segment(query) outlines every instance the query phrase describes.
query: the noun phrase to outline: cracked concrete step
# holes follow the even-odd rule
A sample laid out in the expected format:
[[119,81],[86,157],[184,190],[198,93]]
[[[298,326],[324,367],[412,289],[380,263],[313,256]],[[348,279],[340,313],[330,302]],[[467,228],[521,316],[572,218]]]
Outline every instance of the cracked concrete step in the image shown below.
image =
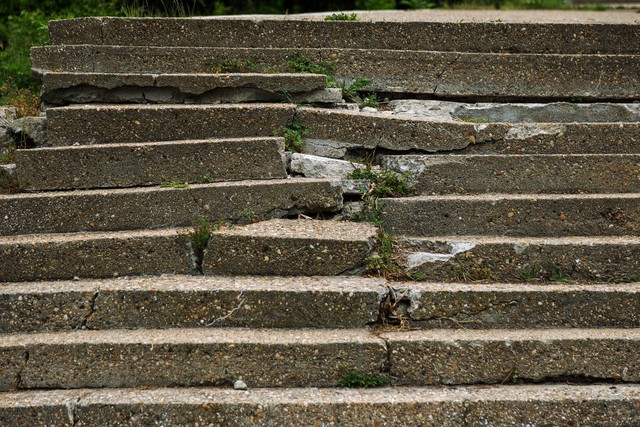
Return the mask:
[[[516,329],[566,327],[571,328],[639,328],[640,282],[633,284],[564,284],[537,282],[526,284],[484,284],[401,282],[386,282],[381,279],[354,277],[254,277],[160,276],[154,277],[0,284],[0,333],[59,331],[82,329],[94,330],[148,328],[247,327],[258,328],[358,328],[377,321],[381,303],[389,296],[393,311],[406,325],[416,329],[451,328],[480,329]],[[393,315],[386,321],[393,322]]]
[[640,194],[594,194],[590,195],[542,194],[531,195],[505,194],[484,194],[482,195],[438,195],[382,199],[384,225],[385,229],[394,234],[413,236],[436,236],[449,234],[462,235],[538,236],[595,236],[640,235]]
[[279,47],[284,48],[321,47],[375,49],[499,52],[534,53],[640,53],[640,27],[626,23],[594,23],[582,20],[574,14],[568,23],[544,23],[533,18],[524,22],[504,22],[509,16],[502,16],[494,22],[467,22],[463,22],[451,15],[436,23],[432,16],[422,22],[350,22],[345,24],[340,22],[310,21],[308,17],[287,16],[286,20],[275,17],[252,19],[211,19],[207,18],[171,19],[86,18],[49,22],[49,28],[52,44],[85,44],[163,46]]
[[0,390],[41,388],[126,387],[154,386],[158,387],[230,385],[240,378],[250,387],[298,387],[313,386],[326,387],[337,386],[341,377],[351,369],[371,373],[380,371],[387,356],[387,349],[383,340],[362,329],[250,329],[242,328],[182,329],[158,329],[87,331],[3,335],[0,340],[0,366],[4,366],[0,379]]
[[274,219],[218,232],[212,234],[203,257],[203,270],[205,274],[228,275],[281,275],[285,276],[300,275],[335,275],[347,273],[359,268],[372,249],[376,238],[376,229],[370,224],[346,222],[301,220],[295,221]]
[[[470,99],[509,100],[559,100],[578,99],[582,101],[605,100],[636,100],[639,96],[640,77],[636,71],[640,65],[640,55],[609,55],[523,54],[451,52],[422,51],[418,50],[281,48],[252,48],[105,46],[86,45],[82,46],[53,46],[37,47],[31,50],[32,67],[36,74],[52,71],[115,73],[209,73],[221,64],[232,63],[253,64],[248,72],[287,72],[290,68],[289,63],[300,53],[317,61],[329,59],[335,66],[335,77],[350,80],[365,76],[373,81],[366,89],[383,92],[426,95],[441,97],[464,97]],[[553,79],[541,78],[551,75]]]
[[111,103],[184,103],[247,102],[315,102],[334,103],[343,101],[340,88],[327,89],[326,75],[312,74],[265,74],[251,73],[237,74],[229,73],[207,74],[161,74],[85,73],[61,72],[46,72],[42,77],[43,87],[42,100],[50,105],[59,105],[96,102]]
[[292,104],[213,104],[211,105],[116,105],[94,106],[73,106],[47,109],[48,141],[52,146],[117,143],[125,143],[237,137],[272,137],[275,130],[287,125],[294,117],[296,107]]
[[15,150],[18,182],[22,190],[58,190],[129,187],[152,185],[181,185],[192,183],[286,178],[287,174],[283,160],[284,139],[275,137],[264,137],[136,143],[120,143],[38,148],[33,149]]
[[613,284],[577,284],[537,281],[529,283],[489,283],[481,284],[459,283],[432,283],[418,282],[388,283],[394,289],[390,301],[392,309],[411,329],[427,329],[450,328],[475,329],[580,328],[639,328],[640,316],[637,309],[640,303],[640,276],[637,283]]
[[[442,111],[447,111],[452,103],[417,101],[391,101],[397,105],[396,110],[371,113],[303,107],[297,109],[296,119],[305,125],[309,133],[306,138],[312,143],[345,149],[361,147],[369,149],[379,148],[397,151],[419,150],[430,152],[455,150],[471,154],[575,154],[598,153],[640,153],[640,125],[632,120],[612,123],[591,122],[593,113],[577,111],[572,118],[577,123],[552,123],[548,122],[526,123],[530,118],[521,116],[522,122],[501,122],[492,120],[480,123],[456,119],[450,114],[443,115]],[[485,109],[458,108],[457,114],[475,119],[482,115],[489,116],[490,107],[484,105]],[[560,110],[565,104],[546,104],[551,109]],[[508,110],[503,103],[493,109]],[[549,114],[549,121],[559,115]],[[612,110],[611,104],[604,104]]]
[[439,387],[399,387],[372,389],[301,388],[291,389],[254,389],[249,392],[216,388],[185,388],[23,391],[0,394],[0,422],[11,425],[16,419],[24,420],[24,425],[88,426],[118,424],[152,425],[157,422],[167,425],[210,425],[249,426],[313,425],[322,422],[328,425],[355,426],[387,425],[392,426],[414,425],[452,427],[463,425],[528,425],[532,426],[578,424],[614,427],[640,424],[640,387],[636,385],[590,385],[540,384],[534,385]]
[[[0,284],[0,333],[59,331],[78,329],[103,330],[107,329],[229,327],[278,328],[358,328],[377,320],[380,302],[387,291],[384,280],[358,277],[248,277],[178,276],[153,277]],[[631,325],[635,321],[630,318],[626,322]],[[625,294],[635,300],[630,291]]]
[[[157,230],[26,235],[0,237],[0,282],[11,282],[81,278],[106,278],[110,277],[170,274],[188,274],[197,268],[194,252],[190,246],[189,235],[194,230],[182,228],[170,228]],[[376,233],[375,227],[364,224],[330,221],[302,220],[271,220],[245,226],[225,227],[212,233],[204,258],[204,273],[231,275],[335,275],[359,269],[371,250]]]
[[640,350],[640,329],[596,329],[474,330],[457,329],[453,330],[426,330],[406,332],[389,332],[381,334],[389,347],[390,376],[394,385],[477,384],[503,384],[507,382],[546,382],[574,380],[639,382],[640,378],[640,359],[636,356]]
[[408,252],[406,256],[409,269],[424,279],[458,281],[498,281],[502,282],[535,280],[540,279],[562,282],[569,281],[616,282],[633,282],[640,281],[640,237],[622,236],[581,237],[577,236],[552,238],[469,236],[441,236],[439,237],[407,238],[400,240]]
[[419,195],[456,193],[460,194],[483,193],[640,193],[640,154],[596,154],[562,155],[419,155],[381,156],[382,166],[403,173],[407,173],[414,184],[414,192]]
[[179,226],[190,226],[201,216],[208,216],[213,213],[218,218],[235,222],[252,220],[256,218],[269,219],[301,213],[311,214],[339,211],[342,207],[342,191],[330,181],[318,179],[288,179],[282,180],[244,181],[190,185],[186,188],[153,187],[65,192],[25,193],[10,195],[0,195],[0,235],[77,232],[82,231],[111,231],[148,228],[152,229]]

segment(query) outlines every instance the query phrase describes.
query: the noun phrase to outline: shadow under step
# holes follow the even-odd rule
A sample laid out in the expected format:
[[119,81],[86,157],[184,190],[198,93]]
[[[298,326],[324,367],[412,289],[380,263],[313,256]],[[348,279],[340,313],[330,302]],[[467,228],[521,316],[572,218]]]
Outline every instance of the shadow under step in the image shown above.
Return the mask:
[[27,391],[0,394],[0,422],[10,424],[17,419],[24,420],[25,425],[49,425],[72,427],[119,424],[151,425],[159,420],[165,425],[221,425],[242,427],[258,423],[263,426],[331,424],[345,426],[389,425],[394,426],[412,425],[453,427],[463,425],[561,425],[569,423],[612,427],[640,424],[640,387],[636,385],[541,385],[440,387],[399,387],[372,389],[303,388],[287,389],[253,389],[249,392],[222,388],[65,390]]
[[592,194],[588,195],[544,194],[533,194],[439,195],[382,199],[384,227],[389,233],[411,236],[440,236],[448,234],[470,235],[529,236],[533,237],[546,236],[595,236],[640,235],[640,194],[627,194]]
[[[180,228],[169,229],[82,233],[25,235],[0,237],[0,282],[13,282],[54,279],[91,278],[169,274],[188,274],[198,269],[197,251],[189,241],[195,230]],[[212,232],[204,257],[204,273],[231,275],[335,275],[359,269],[372,249],[376,231],[373,227],[365,224],[329,221],[300,220],[271,220],[245,226],[227,227]]]
[[253,73],[165,74],[89,73],[58,72],[45,72],[42,77],[43,87],[42,100],[51,105],[61,105],[81,103],[193,103],[278,102],[336,103],[343,101],[340,88],[327,88],[327,76],[319,74],[267,74]]
[[283,159],[284,139],[275,137],[237,138],[202,140],[86,145],[16,150],[15,156],[18,181],[22,190],[57,190],[129,187],[155,185],[182,185],[193,183],[283,178],[287,176]]

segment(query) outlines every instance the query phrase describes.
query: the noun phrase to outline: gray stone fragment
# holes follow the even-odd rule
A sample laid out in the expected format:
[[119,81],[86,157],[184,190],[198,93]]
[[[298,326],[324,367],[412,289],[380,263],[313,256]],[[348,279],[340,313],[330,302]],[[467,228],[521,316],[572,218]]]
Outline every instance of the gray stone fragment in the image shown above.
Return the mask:
[[316,156],[340,159],[344,158],[349,148],[355,148],[359,146],[357,145],[339,141],[305,138],[305,145],[302,153]]
[[308,178],[336,178],[338,179],[345,178],[356,169],[366,167],[364,165],[347,161],[334,159],[298,153],[293,153],[290,167],[292,173],[304,176]]
[[45,147],[50,145],[48,141],[47,120],[45,116],[38,116],[36,117],[25,117],[15,120],[8,126],[8,130],[16,141],[18,147],[22,147],[26,145],[30,147]]
[[234,383],[234,389],[237,390],[247,390],[247,385],[244,381],[240,380],[236,380]]

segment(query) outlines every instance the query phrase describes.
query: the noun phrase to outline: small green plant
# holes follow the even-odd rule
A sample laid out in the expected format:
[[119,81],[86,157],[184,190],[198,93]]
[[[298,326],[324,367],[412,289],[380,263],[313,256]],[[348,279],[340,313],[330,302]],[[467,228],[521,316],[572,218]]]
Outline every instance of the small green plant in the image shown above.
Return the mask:
[[428,9],[436,7],[436,4],[423,0],[401,0],[399,4],[403,7],[407,9],[413,10],[422,9]]
[[223,224],[223,220],[221,218],[217,218],[213,213],[209,216],[202,216],[197,219],[188,235],[192,247],[197,251],[203,251],[206,247],[214,230],[220,229]]
[[370,164],[364,168],[356,168],[349,174],[348,178],[353,179],[362,179],[370,181],[371,187],[368,194],[373,197],[400,197],[410,194],[411,188],[403,176],[387,169],[374,170]]
[[347,14],[345,13],[334,13],[324,18],[325,21],[357,21],[358,17],[356,13]]
[[524,268],[520,276],[520,279],[524,281],[531,281],[539,278],[540,276],[540,268],[536,265],[535,264]]
[[203,176],[203,181],[209,183],[213,182],[214,180],[213,175],[209,172],[204,175]]
[[358,78],[347,87],[345,80],[341,83],[342,95],[345,100],[349,102],[354,102],[358,104],[362,107],[366,106],[373,107],[377,107],[378,103],[376,94],[370,94],[363,98],[359,92],[371,84],[371,80],[367,78]]
[[333,74],[336,68],[336,63],[322,60],[316,61],[304,54],[299,52],[293,52],[291,55],[287,64],[287,71],[291,73],[302,73],[323,74],[327,76],[327,83],[329,87],[335,87],[335,81]]
[[209,70],[212,74],[229,73],[246,73],[255,72],[258,70],[258,66],[255,61],[255,60],[251,58],[245,59],[238,59],[232,60],[226,59],[217,64],[213,65]]
[[170,181],[172,182],[164,182],[160,184],[160,187],[167,188],[188,188],[190,184],[186,183],[183,183],[175,181]]
[[259,216],[253,210],[246,208],[244,209],[243,209],[241,213],[241,217],[246,221],[244,222],[254,223],[259,221]]
[[381,374],[375,373],[364,373],[351,370],[344,374],[344,376],[339,380],[338,385],[339,387],[348,388],[372,388],[385,386],[389,384],[389,379]]
[[570,277],[562,272],[558,267],[552,267],[550,277],[549,275],[549,279],[550,281],[559,282],[567,282],[571,281]]
[[303,137],[308,136],[308,129],[298,121],[293,121],[288,126],[282,127],[274,131],[274,136],[282,136],[285,141],[285,150],[293,152],[302,152],[305,144]]
[[457,118],[458,120],[469,123],[478,124],[485,124],[489,122],[487,118],[482,117],[464,116],[465,117],[461,117]]

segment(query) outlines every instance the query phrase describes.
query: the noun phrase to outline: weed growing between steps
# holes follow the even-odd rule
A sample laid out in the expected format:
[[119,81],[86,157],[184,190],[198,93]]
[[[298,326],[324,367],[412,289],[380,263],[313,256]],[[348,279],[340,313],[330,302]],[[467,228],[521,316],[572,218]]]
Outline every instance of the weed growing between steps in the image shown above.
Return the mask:
[[303,137],[309,134],[305,126],[298,121],[294,120],[287,125],[288,126],[281,127],[273,132],[273,136],[280,136],[284,138],[285,142],[285,150],[299,153],[303,150],[305,143]]
[[339,387],[348,388],[372,388],[385,386],[389,384],[389,379],[381,374],[375,373],[364,373],[351,370],[344,374],[344,376],[339,380],[338,385]]
[[170,181],[172,182],[164,182],[160,184],[160,187],[165,188],[188,188],[190,184],[186,183],[183,183],[175,181]]
[[220,229],[224,225],[224,221],[213,214],[206,216],[201,216],[194,224],[192,229],[188,232],[189,244],[193,252],[194,270],[194,274],[202,274],[203,272],[202,265],[204,252],[209,242],[211,236],[213,232]]
[[324,18],[325,21],[357,21],[358,17],[356,13],[347,14],[345,13],[334,13]]

